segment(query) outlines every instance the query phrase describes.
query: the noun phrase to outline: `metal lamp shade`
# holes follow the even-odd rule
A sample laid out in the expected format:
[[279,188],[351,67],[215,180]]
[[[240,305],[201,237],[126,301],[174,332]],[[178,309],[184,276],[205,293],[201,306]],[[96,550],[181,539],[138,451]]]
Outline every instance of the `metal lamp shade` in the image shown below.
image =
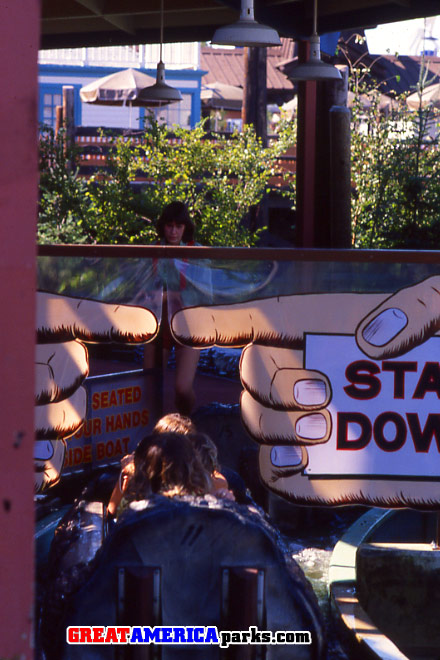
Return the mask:
[[156,83],[141,90],[139,98],[144,104],[150,107],[157,107],[181,101],[182,100],[182,96],[179,90],[169,85],[165,81],[165,64],[160,60],[157,66],[157,72]]
[[321,60],[320,49],[320,39],[318,35],[313,35],[310,39],[310,57],[308,61],[293,67],[289,73],[289,79],[297,81],[341,80],[341,74],[337,68],[330,64],[326,63]]
[[268,26],[258,23],[254,18],[254,11],[253,0],[242,0],[240,18],[236,23],[220,27],[216,31],[212,39],[212,43],[223,45],[228,45],[258,47],[280,46],[281,42],[278,34],[276,30]]

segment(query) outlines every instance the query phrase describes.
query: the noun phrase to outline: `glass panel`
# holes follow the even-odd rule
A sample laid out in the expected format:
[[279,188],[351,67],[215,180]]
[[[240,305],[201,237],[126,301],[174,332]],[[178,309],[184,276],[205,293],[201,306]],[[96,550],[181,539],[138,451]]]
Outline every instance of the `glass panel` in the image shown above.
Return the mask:
[[353,292],[392,292],[438,273],[440,266],[430,263],[416,263],[308,261],[242,260],[129,258],[47,257],[38,257],[38,287],[46,291],[72,296],[81,296],[105,301],[148,306],[147,302],[151,293],[158,290],[179,291],[181,306],[230,303],[281,295],[310,293]]
[[[66,471],[88,470],[119,461],[122,454],[133,450],[162,414],[177,410],[191,416],[226,450],[221,460],[237,471],[251,455],[252,466],[245,475],[250,478],[257,477],[256,440],[261,443],[260,476],[277,493],[276,482],[283,469],[287,478],[300,470],[307,485],[307,501],[323,502],[320,494],[321,479],[330,485],[326,502],[331,504],[364,503],[389,507],[391,501],[407,505],[398,483],[392,495],[375,492],[374,479],[385,482],[391,474],[390,489],[397,477],[423,480],[434,484],[426,496],[431,503],[438,500],[438,467],[440,416],[436,411],[440,392],[439,337],[430,337],[438,326],[437,283],[429,282],[425,291],[411,297],[411,291],[401,293],[396,304],[371,314],[388,296],[440,273],[440,263],[411,261],[411,253],[391,261],[385,252],[383,261],[314,261],[313,252],[303,261],[292,249],[290,260],[258,258],[259,250],[248,251],[255,259],[157,258],[158,248],[142,248],[143,257],[38,257],[38,288],[43,291],[116,304],[107,307],[104,314],[95,305],[90,323],[93,329],[84,331],[91,365],[86,384],[88,411],[85,425],[69,441]],[[152,310],[158,322],[158,332],[149,344],[130,346],[136,340],[138,327],[114,344],[114,314],[125,304]],[[50,304],[39,318],[46,318],[40,341],[67,341],[65,309],[76,321],[77,301],[72,306],[65,301],[60,317],[51,316]],[[154,333],[155,319],[131,309],[130,318],[149,326]],[[360,479],[355,495],[343,482],[344,477]],[[292,490],[292,498],[304,504],[302,491]],[[105,340],[101,343],[91,332],[96,325]],[[417,493],[411,504],[424,504]],[[309,501],[309,487],[317,491]],[[239,370],[246,392],[243,396]],[[181,340],[175,341],[171,328]],[[242,346],[255,342],[243,352]]]
[[136,304],[150,308],[160,319],[160,305],[154,303],[155,298],[154,294],[157,290],[161,290],[161,284],[157,280],[158,260],[148,259],[93,258],[79,257],[68,257],[64,258],[50,257],[39,257],[37,262],[38,286],[41,290],[64,295],[127,304]]

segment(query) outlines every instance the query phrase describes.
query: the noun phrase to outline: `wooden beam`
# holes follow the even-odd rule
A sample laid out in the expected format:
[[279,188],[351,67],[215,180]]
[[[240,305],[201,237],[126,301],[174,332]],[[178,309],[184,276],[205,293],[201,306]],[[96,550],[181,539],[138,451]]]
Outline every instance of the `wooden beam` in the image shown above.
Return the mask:
[[0,3],[0,17],[2,32],[0,55],[2,63],[3,107],[8,109],[7,119],[0,124],[0,211],[2,220],[0,226],[0,298],[3,310],[0,323],[0,344],[2,348],[0,383],[0,397],[2,408],[2,463],[4,467],[0,484],[0,577],[2,595],[0,602],[0,657],[30,660],[33,656],[33,625],[34,542],[33,465],[34,429],[35,293],[36,269],[35,251],[36,215],[38,197],[37,118],[38,88],[39,3],[34,0],[23,0],[18,3]]
[[106,3],[106,0],[76,0],[77,3],[84,6],[89,9],[94,13],[98,15],[103,15]]
[[130,34],[134,34],[136,30],[135,29],[134,17],[127,14],[122,14],[117,15],[110,13],[104,13],[106,3],[105,0],[75,0],[80,4],[87,8],[110,24]]
[[[339,14],[353,12],[363,9],[373,9],[376,7],[380,7],[389,4],[389,0],[385,1],[381,0],[321,0],[318,5],[318,16],[325,16],[331,14]],[[371,19],[375,20],[374,15]]]

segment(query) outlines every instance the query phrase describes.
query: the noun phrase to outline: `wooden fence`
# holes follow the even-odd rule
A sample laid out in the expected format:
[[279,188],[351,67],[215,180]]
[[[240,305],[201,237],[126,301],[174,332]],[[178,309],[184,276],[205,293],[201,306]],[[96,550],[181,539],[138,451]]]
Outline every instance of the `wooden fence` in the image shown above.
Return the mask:
[[[99,133],[98,129],[85,127],[77,127],[75,134],[75,145],[80,150],[79,163],[79,175],[87,178],[100,172],[105,172],[107,168],[107,157],[113,138]],[[295,175],[296,169],[296,146],[287,151],[278,161],[281,169]],[[128,138],[134,146],[142,147],[143,139],[143,133],[137,131],[117,130],[112,130],[112,135],[124,135]],[[282,187],[284,183],[281,175],[272,177],[270,181],[270,186],[276,188]],[[148,178],[140,169],[136,177],[136,181],[148,181]],[[170,143],[179,144],[180,140],[170,135],[169,139]],[[208,135],[207,139],[216,140],[215,135]]]

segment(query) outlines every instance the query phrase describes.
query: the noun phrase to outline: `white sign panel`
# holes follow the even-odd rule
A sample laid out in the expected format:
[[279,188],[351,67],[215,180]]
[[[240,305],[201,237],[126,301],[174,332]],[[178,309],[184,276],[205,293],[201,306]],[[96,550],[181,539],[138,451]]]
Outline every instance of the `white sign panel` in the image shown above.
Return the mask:
[[330,476],[351,477],[440,478],[440,363],[434,358],[440,355],[440,338],[435,337],[399,358],[377,361],[368,358],[358,349],[354,336],[309,334],[306,338],[305,367],[323,372],[329,378],[332,390],[331,402],[328,407],[332,421],[332,430],[328,442],[307,447],[309,458],[304,474],[311,478]]
[[88,401],[88,411],[84,424],[78,432],[68,440],[63,473],[68,474],[79,470],[90,469],[113,463],[118,463],[123,456],[134,450],[138,443],[151,429],[158,414],[156,402],[152,395],[155,383],[152,375],[142,371],[132,371],[113,375],[92,377],[85,381]]

